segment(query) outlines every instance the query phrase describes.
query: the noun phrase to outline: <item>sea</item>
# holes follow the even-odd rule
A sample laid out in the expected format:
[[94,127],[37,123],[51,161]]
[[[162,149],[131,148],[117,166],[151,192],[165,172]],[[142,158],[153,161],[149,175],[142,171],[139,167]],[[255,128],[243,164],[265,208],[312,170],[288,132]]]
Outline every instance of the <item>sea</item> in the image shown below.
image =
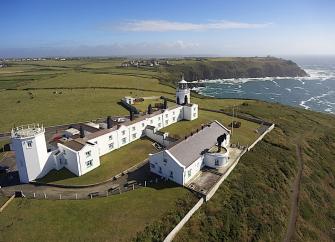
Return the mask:
[[209,80],[202,80],[204,87],[195,88],[197,92],[204,95],[219,98],[234,98],[257,99],[289,105],[311,110],[333,114],[335,114],[335,56],[320,57],[320,56],[308,57],[283,57],[283,58],[292,60],[308,73],[308,77],[276,77],[254,78],[223,79]]

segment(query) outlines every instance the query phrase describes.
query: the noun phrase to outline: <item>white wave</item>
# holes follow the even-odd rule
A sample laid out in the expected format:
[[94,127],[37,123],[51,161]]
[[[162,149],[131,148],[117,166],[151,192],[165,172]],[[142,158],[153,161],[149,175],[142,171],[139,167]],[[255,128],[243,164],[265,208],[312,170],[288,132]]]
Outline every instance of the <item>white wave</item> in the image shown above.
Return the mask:
[[284,88],[289,92],[293,91],[289,88]]
[[297,89],[306,90],[304,88],[297,86],[299,87],[294,87],[292,88]]
[[270,81],[272,82],[276,85],[274,86],[280,87],[280,86],[276,81],[272,80]]

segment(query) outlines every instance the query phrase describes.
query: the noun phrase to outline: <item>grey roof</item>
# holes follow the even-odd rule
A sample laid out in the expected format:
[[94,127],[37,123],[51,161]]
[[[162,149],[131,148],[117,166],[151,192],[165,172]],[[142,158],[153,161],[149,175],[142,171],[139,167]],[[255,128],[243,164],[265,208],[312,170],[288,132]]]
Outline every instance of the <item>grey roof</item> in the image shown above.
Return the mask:
[[206,149],[208,149],[216,145],[218,136],[222,135],[224,133],[228,133],[228,131],[216,121],[206,126],[198,132],[168,149],[169,152],[182,164],[187,167],[200,157],[202,152]]
[[77,151],[79,151],[86,145],[80,142],[77,141],[79,140],[69,140],[71,141],[64,142],[63,145],[66,146],[71,149]]

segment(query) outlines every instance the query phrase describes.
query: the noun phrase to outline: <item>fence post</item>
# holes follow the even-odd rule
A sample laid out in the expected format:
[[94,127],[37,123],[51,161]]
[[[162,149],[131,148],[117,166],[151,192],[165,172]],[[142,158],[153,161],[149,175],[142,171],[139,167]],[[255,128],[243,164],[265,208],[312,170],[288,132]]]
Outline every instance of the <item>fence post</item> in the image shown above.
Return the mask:
[[146,188],[146,181],[144,181],[144,185]]
[[106,197],[108,197],[108,189],[106,192]]
[[132,190],[134,190],[134,183],[132,186]]
[[33,196],[33,198],[36,198],[36,195],[34,191]]
[[45,200],[47,197],[46,193],[44,192],[43,191],[44,195]]
[[60,201],[62,199],[61,194],[59,194]]
[[75,195],[75,198],[77,201],[78,197],[77,192]]

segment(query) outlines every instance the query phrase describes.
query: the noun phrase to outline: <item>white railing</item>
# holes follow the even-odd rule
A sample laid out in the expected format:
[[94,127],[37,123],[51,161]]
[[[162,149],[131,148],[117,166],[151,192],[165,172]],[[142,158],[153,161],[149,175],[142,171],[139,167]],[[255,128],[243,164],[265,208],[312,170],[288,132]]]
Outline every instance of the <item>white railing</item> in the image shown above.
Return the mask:
[[45,130],[44,126],[37,123],[33,123],[33,124],[22,125],[14,128],[11,131],[11,135],[13,138],[30,137],[45,131]]

